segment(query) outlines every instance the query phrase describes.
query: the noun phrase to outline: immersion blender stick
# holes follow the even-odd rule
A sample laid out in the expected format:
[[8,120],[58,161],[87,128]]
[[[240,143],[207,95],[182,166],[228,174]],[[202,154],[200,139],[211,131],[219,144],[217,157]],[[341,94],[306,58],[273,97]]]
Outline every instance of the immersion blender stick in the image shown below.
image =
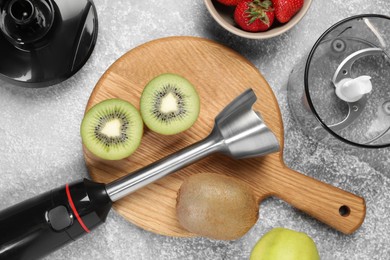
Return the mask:
[[252,110],[252,106],[257,98],[252,90],[248,89],[234,100],[216,117],[214,128],[208,137],[167,157],[136,171],[108,184],[97,183],[86,179],[63,186],[17,204],[4,210],[0,211],[0,259],[34,259],[42,257],[83,235],[104,222],[113,202],[167,175],[193,163],[213,153],[222,153],[232,158],[237,159],[265,155],[279,150],[279,145],[275,136],[266,126],[258,113]]
[[106,185],[106,190],[108,195],[112,201],[116,201],[140,188],[184,167],[215,152],[219,152],[236,159],[259,156],[275,152],[279,150],[279,145],[277,139],[264,123],[259,114],[251,109],[256,100],[253,90],[249,89],[233,100],[216,118],[214,128],[208,137],[186,148],[141,169]]

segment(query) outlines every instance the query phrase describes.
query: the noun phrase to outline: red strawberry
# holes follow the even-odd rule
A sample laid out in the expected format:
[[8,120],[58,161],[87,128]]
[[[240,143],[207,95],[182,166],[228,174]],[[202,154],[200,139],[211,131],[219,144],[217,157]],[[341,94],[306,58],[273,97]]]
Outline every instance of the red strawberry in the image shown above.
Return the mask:
[[239,2],[235,9],[234,15],[234,19],[237,24],[244,30],[253,32],[264,31],[268,30],[272,24],[274,20],[274,14],[272,6],[272,2],[269,0],[244,0]]
[[235,6],[241,1],[243,0],[217,0],[218,2],[224,5],[229,6]]
[[289,21],[302,7],[304,2],[304,0],[272,0],[275,11],[275,15],[277,20],[281,23],[285,23]]

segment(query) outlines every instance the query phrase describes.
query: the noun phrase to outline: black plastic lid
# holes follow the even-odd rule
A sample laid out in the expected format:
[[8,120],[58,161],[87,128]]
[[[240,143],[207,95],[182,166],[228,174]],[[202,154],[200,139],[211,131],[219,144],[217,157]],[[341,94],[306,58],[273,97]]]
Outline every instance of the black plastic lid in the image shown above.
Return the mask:
[[56,0],[0,0],[0,78],[13,84],[28,87],[44,87],[60,83],[73,75],[83,66],[90,56],[94,48],[97,39],[98,27],[97,13],[92,0],[68,0],[64,1]]

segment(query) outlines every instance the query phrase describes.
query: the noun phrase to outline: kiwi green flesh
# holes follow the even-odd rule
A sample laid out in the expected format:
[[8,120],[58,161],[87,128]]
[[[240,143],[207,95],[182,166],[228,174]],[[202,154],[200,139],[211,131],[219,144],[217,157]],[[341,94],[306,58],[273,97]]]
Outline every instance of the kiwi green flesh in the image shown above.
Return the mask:
[[137,149],[140,144],[143,133],[143,121],[138,111],[133,105],[126,101],[119,99],[108,99],[97,104],[90,109],[85,115],[81,125],[81,135],[83,143],[88,150],[95,155],[103,159],[110,160],[119,160],[128,157]]
[[158,76],[151,80],[145,87],[141,96],[140,107],[140,111],[143,119],[148,128],[155,132],[166,135],[171,135],[179,133],[186,130],[192,126],[199,116],[200,106],[199,96],[193,85],[185,78],[176,74],[165,73]]
[[199,173],[190,176],[184,181],[179,190],[177,198],[176,212],[179,223],[187,230],[198,235],[214,239],[227,240],[234,240],[240,238],[250,230],[256,222],[258,218],[259,204],[251,189],[247,184],[236,178],[214,173]]

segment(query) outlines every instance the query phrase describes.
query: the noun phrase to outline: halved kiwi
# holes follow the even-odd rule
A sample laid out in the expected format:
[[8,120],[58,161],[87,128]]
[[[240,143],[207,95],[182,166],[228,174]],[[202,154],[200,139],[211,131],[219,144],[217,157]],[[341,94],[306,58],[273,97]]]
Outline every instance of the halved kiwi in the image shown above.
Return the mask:
[[192,126],[198,117],[200,109],[200,103],[198,93],[192,84],[185,78],[176,74],[165,73],[158,76],[153,79],[147,84],[142,93],[140,103],[140,111],[143,119],[148,128],[155,132],[165,135],[171,135],[179,133],[186,130]]
[[126,101],[119,99],[108,99],[97,104],[90,109],[84,116],[81,126],[81,134],[82,140],[86,148],[95,155],[106,160],[119,160],[128,157],[137,149],[140,144],[143,133],[143,121],[138,111],[133,105]]

